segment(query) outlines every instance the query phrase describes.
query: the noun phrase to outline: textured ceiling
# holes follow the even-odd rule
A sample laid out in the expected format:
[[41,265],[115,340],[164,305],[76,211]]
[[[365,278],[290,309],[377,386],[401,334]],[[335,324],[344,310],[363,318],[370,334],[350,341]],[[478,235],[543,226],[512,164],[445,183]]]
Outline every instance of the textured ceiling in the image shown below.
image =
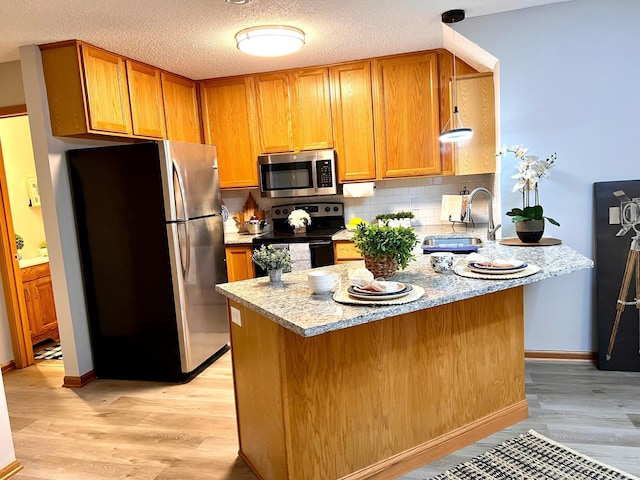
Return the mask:
[[[483,15],[559,2],[566,0],[261,0],[239,6],[218,0],[0,0],[0,63],[19,59],[19,46],[45,43],[70,39],[80,39],[109,50],[194,79],[210,78],[304,66],[325,64],[383,55],[443,47],[441,12],[456,8],[466,9],[467,18]],[[248,56],[236,49],[234,34],[243,28],[266,24],[283,24],[295,26],[306,32],[307,42],[301,51],[286,57],[266,59]]]

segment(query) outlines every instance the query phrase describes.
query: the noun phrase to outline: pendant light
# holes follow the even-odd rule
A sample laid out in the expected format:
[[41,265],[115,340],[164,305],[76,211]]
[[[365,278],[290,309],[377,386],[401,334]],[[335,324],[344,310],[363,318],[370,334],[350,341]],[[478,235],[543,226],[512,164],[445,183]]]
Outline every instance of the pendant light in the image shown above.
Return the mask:
[[[470,139],[473,134],[472,129],[464,127],[459,112],[457,102],[456,64],[455,39],[455,33],[454,31],[453,54],[453,83],[452,88],[453,110],[449,119],[445,125],[439,138],[440,142],[458,142]],[[445,11],[442,15],[442,19],[443,23],[452,24],[464,20],[465,16],[465,11],[460,9]]]

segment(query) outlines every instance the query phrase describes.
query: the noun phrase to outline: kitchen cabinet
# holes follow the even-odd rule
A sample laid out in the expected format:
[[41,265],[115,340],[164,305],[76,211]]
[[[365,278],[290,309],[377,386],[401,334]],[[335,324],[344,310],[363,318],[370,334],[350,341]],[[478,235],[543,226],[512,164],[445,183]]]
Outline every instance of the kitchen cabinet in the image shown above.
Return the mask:
[[[455,145],[453,154],[454,162],[454,171],[456,175],[462,175],[494,173],[496,161],[495,153],[498,149],[496,143],[495,106],[493,73],[480,73],[474,74],[458,75],[456,80],[457,90],[457,102],[464,126],[473,129],[473,137],[467,141]],[[453,89],[452,82],[449,89]]]
[[49,266],[48,262],[41,264],[21,269],[21,276],[23,284],[27,315],[31,334],[31,343],[35,344],[47,339],[59,340],[56,312]]
[[440,132],[439,119],[437,52],[422,53],[386,57],[373,60],[373,100],[377,177],[381,179],[397,178],[424,175],[435,175],[441,173],[440,150],[438,138]]
[[339,182],[376,180],[373,111],[372,100],[371,61],[362,61],[332,66],[330,70],[331,80],[331,99],[333,118],[333,129],[337,159],[337,169]]
[[161,76],[162,91],[164,99],[166,128],[167,132],[167,139],[195,143],[202,143],[201,127],[196,83],[190,79],[162,71]]
[[255,278],[255,268],[251,257],[253,249],[251,245],[238,245],[234,246],[227,246],[225,249],[228,281],[231,282]]
[[346,240],[338,240],[334,242],[334,258],[336,264],[349,262],[350,261],[355,261],[362,260],[363,258],[359,249],[356,247],[354,242]]
[[165,117],[161,83],[161,74],[159,70],[131,60],[125,60],[129,90],[132,120],[133,134],[147,137],[162,138],[166,137]]
[[205,143],[216,145],[218,160],[220,185],[222,189],[258,187],[257,151],[255,136],[257,129],[252,112],[254,105],[252,77],[248,76],[208,80],[201,83],[201,96]]
[[271,153],[332,148],[333,142],[329,75],[329,68],[321,68],[303,69],[254,75],[256,98],[256,114],[258,122],[259,144],[261,153]]
[[40,46],[51,119],[52,133],[57,136],[90,136],[94,134],[116,136],[132,136],[133,134],[125,63],[122,57],[92,46],[76,41],[68,41]]

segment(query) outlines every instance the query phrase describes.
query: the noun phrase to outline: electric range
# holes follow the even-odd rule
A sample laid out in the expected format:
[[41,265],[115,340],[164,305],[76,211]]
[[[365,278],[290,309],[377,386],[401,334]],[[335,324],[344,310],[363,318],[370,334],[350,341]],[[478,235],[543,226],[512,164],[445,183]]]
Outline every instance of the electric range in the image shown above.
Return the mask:
[[[342,203],[328,202],[319,202],[315,203],[292,203],[274,206],[270,209],[271,232],[252,238],[252,248],[258,248],[263,245],[272,245],[276,248],[289,248],[292,253],[292,270],[298,270],[330,265],[334,264],[333,246],[331,237],[340,230],[344,228],[344,207]],[[288,223],[288,217],[291,212],[297,209],[305,210],[311,218],[311,224],[307,226],[305,233],[299,234],[294,233],[294,229]],[[267,273],[256,265],[256,276],[263,276]]]

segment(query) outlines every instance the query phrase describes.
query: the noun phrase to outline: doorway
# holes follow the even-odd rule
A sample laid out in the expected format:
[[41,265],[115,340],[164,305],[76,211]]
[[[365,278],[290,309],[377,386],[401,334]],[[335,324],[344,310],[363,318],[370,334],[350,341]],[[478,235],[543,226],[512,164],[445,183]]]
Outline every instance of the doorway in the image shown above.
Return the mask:
[[28,121],[25,108],[21,111],[0,115],[0,189],[2,193],[0,213],[0,228],[3,238],[3,251],[0,260],[8,325],[0,325],[0,364],[11,369],[10,355],[7,351],[7,335],[11,336],[11,345],[15,368],[22,368],[34,363],[34,347],[38,358],[38,348],[50,347],[48,351],[41,354],[41,358],[61,358],[54,299],[43,223]]

